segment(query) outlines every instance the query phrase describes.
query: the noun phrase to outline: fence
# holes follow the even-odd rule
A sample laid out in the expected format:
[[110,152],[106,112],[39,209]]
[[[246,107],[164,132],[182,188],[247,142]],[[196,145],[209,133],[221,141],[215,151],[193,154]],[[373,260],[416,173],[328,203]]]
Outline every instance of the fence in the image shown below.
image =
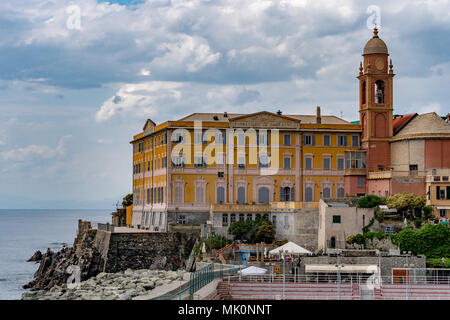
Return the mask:
[[97,229],[100,230],[114,232],[114,225],[108,223],[104,224],[106,223],[97,223]]
[[[212,263],[195,272],[191,275],[190,282],[189,291],[191,298],[194,293],[201,289],[203,287],[211,282],[215,279],[221,279],[224,277],[233,275],[237,273],[240,268],[234,267],[236,266],[225,265],[221,263]],[[219,266],[219,270],[215,270],[215,266]]]

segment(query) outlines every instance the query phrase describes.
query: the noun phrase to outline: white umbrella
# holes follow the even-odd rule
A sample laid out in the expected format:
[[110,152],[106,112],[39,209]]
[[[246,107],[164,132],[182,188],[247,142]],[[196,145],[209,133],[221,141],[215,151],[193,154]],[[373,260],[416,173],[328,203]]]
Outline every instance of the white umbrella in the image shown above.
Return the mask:
[[269,252],[269,255],[274,256],[279,255],[280,253],[280,249],[284,253],[288,255],[294,255],[309,254],[313,254],[310,251],[292,242],[289,242],[285,244],[284,245],[274,249]]
[[258,275],[265,274],[267,271],[267,269],[260,268],[258,267],[253,266],[243,269],[240,271],[239,272],[242,276],[249,275]]

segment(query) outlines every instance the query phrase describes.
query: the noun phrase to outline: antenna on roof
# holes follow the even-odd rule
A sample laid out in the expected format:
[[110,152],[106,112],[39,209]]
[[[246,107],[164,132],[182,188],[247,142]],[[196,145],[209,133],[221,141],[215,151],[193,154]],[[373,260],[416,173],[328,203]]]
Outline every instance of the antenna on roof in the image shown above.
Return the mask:
[[276,113],[279,115],[282,115],[282,111],[280,110],[279,109]]
[[340,114],[340,118],[343,118],[343,111],[341,109]]

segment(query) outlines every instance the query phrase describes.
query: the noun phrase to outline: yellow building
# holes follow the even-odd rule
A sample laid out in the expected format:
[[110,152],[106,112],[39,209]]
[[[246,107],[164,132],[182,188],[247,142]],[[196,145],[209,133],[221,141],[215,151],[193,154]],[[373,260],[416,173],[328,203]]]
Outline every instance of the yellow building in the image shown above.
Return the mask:
[[[133,213],[131,224],[135,227],[146,228],[157,231],[167,231],[170,224],[183,224],[204,225],[210,218],[210,207],[215,204],[236,204],[237,215],[243,204],[252,205],[291,201],[302,202],[305,208],[310,207],[321,198],[344,198],[345,151],[359,150],[361,128],[335,116],[321,116],[319,107],[316,115],[284,115],[265,111],[251,114],[195,113],[174,121],[168,121],[158,125],[148,119],[142,131],[133,138]],[[228,214],[224,219],[233,219]]]

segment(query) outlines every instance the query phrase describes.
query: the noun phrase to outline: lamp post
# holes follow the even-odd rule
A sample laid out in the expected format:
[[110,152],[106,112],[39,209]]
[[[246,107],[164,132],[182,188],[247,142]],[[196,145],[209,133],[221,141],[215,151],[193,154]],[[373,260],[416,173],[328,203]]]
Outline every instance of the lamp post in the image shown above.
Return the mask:
[[340,256],[338,252],[337,254],[337,261],[336,265],[337,269],[337,282],[338,288],[338,300],[341,300],[341,273],[340,275],[341,265],[339,259]]
[[287,249],[284,253],[282,249],[279,250],[280,254],[280,257],[283,261],[283,270],[282,268],[283,275],[283,279],[282,296],[283,301],[285,298],[285,254],[287,253]]
[[[406,279],[406,299],[409,300],[410,296],[409,284],[410,274],[410,267],[414,267],[414,264],[410,264],[409,261],[409,256],[411,255],[411,251],[408,251],[406,257],[406,262],[405,267],[407,268]],[[415,273],[415,270],[414,271]]]

